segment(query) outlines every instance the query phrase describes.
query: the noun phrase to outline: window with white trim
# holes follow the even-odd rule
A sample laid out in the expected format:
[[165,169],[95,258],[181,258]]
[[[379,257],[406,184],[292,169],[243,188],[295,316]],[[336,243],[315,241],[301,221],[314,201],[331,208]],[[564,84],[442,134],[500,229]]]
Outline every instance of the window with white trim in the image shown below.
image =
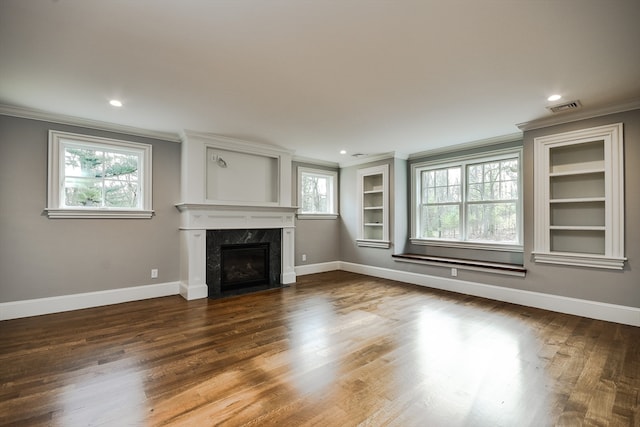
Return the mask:
[[47,214],[51,218],[149,218],[153,215],[152,206],[151,145],[99,137],[55,131],[49,131],[49,173]]
[[337,171],[332,171],[302,167],[298,167],[298,192],[299,218],[334,218],[338,216],[337,207]]
[[521,150],[517,149],[453,159],[443,162],[426,162],[412,165],[413,206],[412,213],[412,244],[430,244],[480,248],[506,247],[515,250],[522,250]]

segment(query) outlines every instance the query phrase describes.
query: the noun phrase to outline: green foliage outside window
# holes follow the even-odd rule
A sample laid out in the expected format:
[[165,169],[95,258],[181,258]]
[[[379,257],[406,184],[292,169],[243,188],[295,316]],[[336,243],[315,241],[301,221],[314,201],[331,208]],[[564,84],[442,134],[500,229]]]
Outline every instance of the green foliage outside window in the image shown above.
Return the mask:
[[440,239],[510,243],[518,243],[519,165],[518,157],[477,163],[463,163],[458,165],[434,169],[423,169],[420,174],[421,194],[418,237],[425,239]]
[[140,185],[138,172],[139,166],[139,158],[137,154],[123,153],[112,151],[82,148],[69,145],[64,148],[65,167],[64,188],[64,205],[68,207],[89,207],[134,208],[138,207],[139,201]]

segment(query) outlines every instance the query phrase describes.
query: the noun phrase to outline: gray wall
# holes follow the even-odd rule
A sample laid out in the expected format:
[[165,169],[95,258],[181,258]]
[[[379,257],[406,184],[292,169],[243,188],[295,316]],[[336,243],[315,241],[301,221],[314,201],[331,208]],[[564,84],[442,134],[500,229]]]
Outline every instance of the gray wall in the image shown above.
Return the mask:
[[[174,204],[179,201],[180,144],[0,115],[0,302],[6,302],[175,281],[179,280],[179,216]],[[636,261],[640,255],[640,195],[636,188],[640,181],[640,110],[628,112],[526,132],[524,136],[524,264],[528,271],[525,278],[459,270],[458,278],[462,280],[636,307],[640,307],[640,276]],[[624,271],[615,271],[536,264],[531,261],[533,234],[533,137],[618,122],[624,122],[625,144],[625,183],[626,255],[629,260]],[[407,162],[398,158],[340,169],[340,218],[336,220],[296,220],[295,265],[313,264],[338,260],[449,278],[449,268],[395,262],[390,255],[410,249],[407,240],[409,226],[408,205],[409,180]],[[153,204],[156,214],[151,220],[97,219],[49,219],[42,213],[46,203],[47,168],[47,133],[49,129],[91,134],[153,144]],[[387,249],[358,247],[355,242],[357,231],[357,169],[384,163],[390,164],[391,247]],[[150,268],[159,268],[159,279],[150,279]],[[303,164],[294,162],[293,171],[294,199],[297,167]],[[308,254],[306,264],[301,261],[302,253]],[[324,168],[314,164],[304,164],[309,167]]]
[[[398,224],[405,229],[409,226],[406,220],[406,210],[402,206],[402,200],[406,200],[408,189],[407,185],[403,185],[402,180],[406,181],[406,161],[399,160],[399,171],[393,158],[383,160],[342,168],[340,174],[341,238],[340,242],[342,261],[387,268],[395,268],[396,264],[390,256],[394,253],[403,252],[406,239],[406,234],[399,243],[396,239],[398,231],[394,225]],[[389,210],[390,226],[389,231],[392,244],[388,249],[384,248],[362,247],[357,246],[356,239],[358,235],[358,214],[357,173],[358,169],[381,165],[389,164]],[[398,186],[403,190],[396,207],[396,191]]]
[[[295,258],[294,265],[299,266],[311,264],[315,264],[340,260],[340,216],[336,219],[296,219],[295,224],[296,228],[295,233]],[[294,161],[292,164],[292,206],[298,206],[297,200],[298,196],[297,183],[298,167],[304,167],[332,171],[338,171],[337,167],[333,168],[327,166]],[[306,254],[307,258],[306,261],[302,261],[302,254]],[[341,200],[338,200],[338,210],[340,211]],[[338,187],[340,184],[340,176],[338,179]]]
[[[176,143],[131,136],[33,120],[0,116],[0,302],[5,302],[97,291],[168,282],[179,280],[179,214],[174,205],[179,199],[180,165],[180,145]],[[150,219],[48,219],[44,212],[47,196],[47,155],[48,133],[50,129],[102,136],[153,144],[153,207],[156,214]],[[151,280],[149,271],[153,268],[159,268],[159,277]]]
[[[640,110],[628,112],[525,132],[524,137],[523,171],[524,213],[524,254],[504,254],[505,259],[495,259],[501,254],[489,254],[490,259],[507,262],[523,262],[528,274],[524,278],[464,270],[458,270],[458,279],[468,281],[530,291],[635,307],[640,307],[640,270],[636,264],[640,256],[640,198],[637,187],[640,183]],[[531,259],[533,244],[533,138],[540,136],[608,124],[624,122],[625,154],[625,251],[628,262],[623,271],[563,266],[535,263]],[[357,169],[371,165],[352,166],[341,170],[341,239],[342,261],[450,278],[450,268],[394,262],[391,254],[405,251],[397,241],[390,249],[356,247],[355,241],[357,230],[357,202],[356,185]],[[392,226],[392,232],[397,233],[404,227],[408,230],[410,225],[405,201],[392,191],[391,200],[392,216],[395,222]],[[412,252],[456,256],[463,256],[454,250],[446,250],[410,245],[407,241],[406,250]],[[479,251],[475,254],[467,251],[464,256],[481,259],[488,255]],[[402,173],[394,173],[394,162],[390,161],[393,179],[401,179]],[[405,224],[400,223],[404,212]],[[406,192],[410,191],[408,178]],[[395,193],[399,191],[400,186],[395,186]]]

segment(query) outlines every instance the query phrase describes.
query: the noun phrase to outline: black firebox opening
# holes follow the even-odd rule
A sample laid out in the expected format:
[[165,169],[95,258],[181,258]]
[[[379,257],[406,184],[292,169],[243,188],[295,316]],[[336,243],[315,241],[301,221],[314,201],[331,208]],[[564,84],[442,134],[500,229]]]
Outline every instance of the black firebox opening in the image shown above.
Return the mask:
[[269,243],[256,243],[252,244],[234,244],[221,246],[221,278],[220,283],[222,291],[247,287],[256,285],[269,283]]

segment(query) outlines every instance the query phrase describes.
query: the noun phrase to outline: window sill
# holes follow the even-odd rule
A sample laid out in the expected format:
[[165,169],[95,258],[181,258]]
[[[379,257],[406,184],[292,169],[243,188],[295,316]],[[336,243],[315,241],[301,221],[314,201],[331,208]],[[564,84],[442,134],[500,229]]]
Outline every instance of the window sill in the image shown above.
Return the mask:
[[116,210],[106,209],[102,210],[76,209],[45,209],[48,218],[53,219],[88,219],[92,218],[97,219],[150,219],[153,215],[155,211],[149,210]]
[[339,216],[339,214],[316,214],[302,213],[296,215],[297,219],[308,220],[324,220],[328,219],[333,220],[337,219]]
[[560,265],[611,269],[620,270],[624,269],[624,265],[626,258],[622,258],[610,257],[602,255],[595,255],[571,253],[559,253],[533,252],[534,261],[540,263],[544,263]]
[[415,238],[411,238],[410,242],[415,245],[432,246],[469,249],[497,251],[523,253],[523,245],[499,244],[476,242],[465,242],[449,240],[430,240]]
[[385,240],[363,239],[356,239],[357,245],[361,247],[366,247],[385,248],[389,248],[391,243],[390,241]]
[[466,259],[441,257],[406,253],[402,254],[396,254],[392,255],[395,261],[402,262],[422,264],[461,269],[466,270],[479,271],[512,276],[525,277],[526,273],[526,269],[522,265],[501,263],[486,262]]

